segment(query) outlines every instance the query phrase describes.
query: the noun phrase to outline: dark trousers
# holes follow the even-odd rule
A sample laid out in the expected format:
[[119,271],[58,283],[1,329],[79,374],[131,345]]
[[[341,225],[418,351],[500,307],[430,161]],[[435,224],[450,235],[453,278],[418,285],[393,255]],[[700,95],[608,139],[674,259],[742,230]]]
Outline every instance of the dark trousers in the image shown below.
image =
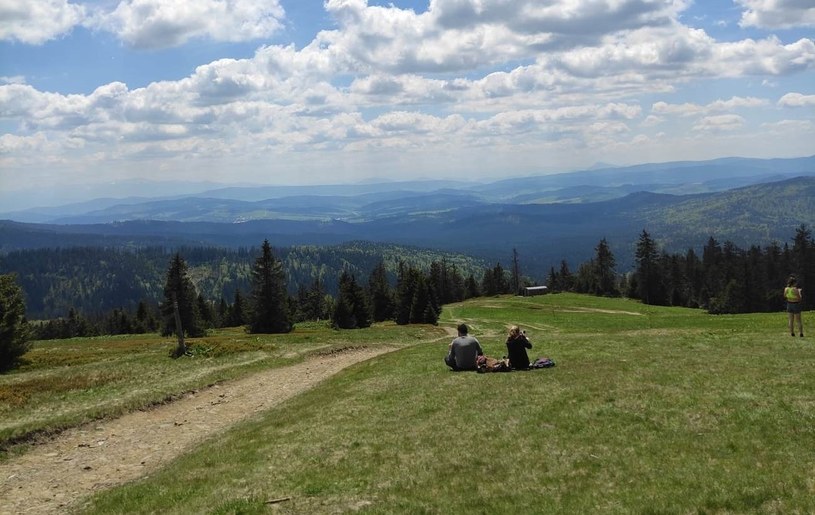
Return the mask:
[[444,359],[445,364],[449,367],[454,371],[458,371],[461,370],[457,367],[454,356],[451,351]]

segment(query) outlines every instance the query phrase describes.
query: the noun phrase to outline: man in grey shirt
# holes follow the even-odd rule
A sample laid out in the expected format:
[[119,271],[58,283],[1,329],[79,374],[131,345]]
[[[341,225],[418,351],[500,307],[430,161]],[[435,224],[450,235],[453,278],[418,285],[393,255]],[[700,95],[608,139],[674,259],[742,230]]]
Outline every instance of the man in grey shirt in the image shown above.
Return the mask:
[[458,326],[458,337],[453,340],[449,347],[449,353],[445,358],[445,362],[453,371],[466,370],[475,370],[477,367],[476,362],[477,356],[484,355],[479,342],[476,338],[468,335],[468,327],[463,323]]

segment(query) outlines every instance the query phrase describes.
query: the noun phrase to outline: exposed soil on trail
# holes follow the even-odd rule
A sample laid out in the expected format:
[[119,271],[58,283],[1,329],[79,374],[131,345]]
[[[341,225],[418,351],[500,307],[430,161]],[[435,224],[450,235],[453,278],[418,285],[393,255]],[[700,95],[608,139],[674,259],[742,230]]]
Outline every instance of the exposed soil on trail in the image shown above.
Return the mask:
[[245,378],[216,385],[186,394],[176,401],[143,411],[134,412],[116,419],[97,422],[63,432],[52,440],[36,446],[24,454],[0,464],[0,514],[62,513],[93,492],[119,485],[146,475],[193,448],[199,442],[303,392],[348,366],[396,349],[378,346],[345,349],[310,358],[303,363],[257,373]]

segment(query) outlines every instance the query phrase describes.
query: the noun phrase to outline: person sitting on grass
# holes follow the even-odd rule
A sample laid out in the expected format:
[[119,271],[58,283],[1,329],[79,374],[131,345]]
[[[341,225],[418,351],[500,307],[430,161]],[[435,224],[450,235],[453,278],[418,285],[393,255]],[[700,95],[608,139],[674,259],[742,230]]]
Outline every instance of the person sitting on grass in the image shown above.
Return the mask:
[[510,366],[514,370],[524,370],[529,369],[530,362],[526,349],[532,349],[532,344],[527,338],[524,331],[523,333],[518,326],[512,326],[507,337],[506,344]]
[[477,366],[477,357],[483,355],[483,351],[478,340],[472,336],[468,336],[468,327],[463,323],[458,326],[458,337],[453,340],[449,345],[449,351],[444,360],[446,365],[450,367],[453,371],[470,370],[476,370]]

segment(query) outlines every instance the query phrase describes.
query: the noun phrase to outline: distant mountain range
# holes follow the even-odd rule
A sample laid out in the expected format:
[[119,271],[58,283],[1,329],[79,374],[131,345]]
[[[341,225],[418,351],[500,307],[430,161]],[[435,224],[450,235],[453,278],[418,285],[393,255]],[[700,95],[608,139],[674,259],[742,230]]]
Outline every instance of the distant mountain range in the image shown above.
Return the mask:
[[573,267],[592,256],[599,239],[606,237],[622,269],[631,265],[636,238],[644,228],[669,251],[683,251],[690,247],[699,248],[710,236],[742,246],[789,241],[799,224],[815,225],[815,156],[806,158],[762,160],[733,158],[704,162],[667,163],[504,180],[488,184],[441,181],[428,181],[347,186],[226,188],[207,191],[198,195],[161,198],[102,199],[78,204],[0,214],[10,221],[0,222],[0,253],[23,248],[66,246],[257,246],[267,237],[276,247],[298,244],[327,245],[356,239],[441,249],[507,263],[514,247],[518,250],[529,275],[540,277],[565,258]]

